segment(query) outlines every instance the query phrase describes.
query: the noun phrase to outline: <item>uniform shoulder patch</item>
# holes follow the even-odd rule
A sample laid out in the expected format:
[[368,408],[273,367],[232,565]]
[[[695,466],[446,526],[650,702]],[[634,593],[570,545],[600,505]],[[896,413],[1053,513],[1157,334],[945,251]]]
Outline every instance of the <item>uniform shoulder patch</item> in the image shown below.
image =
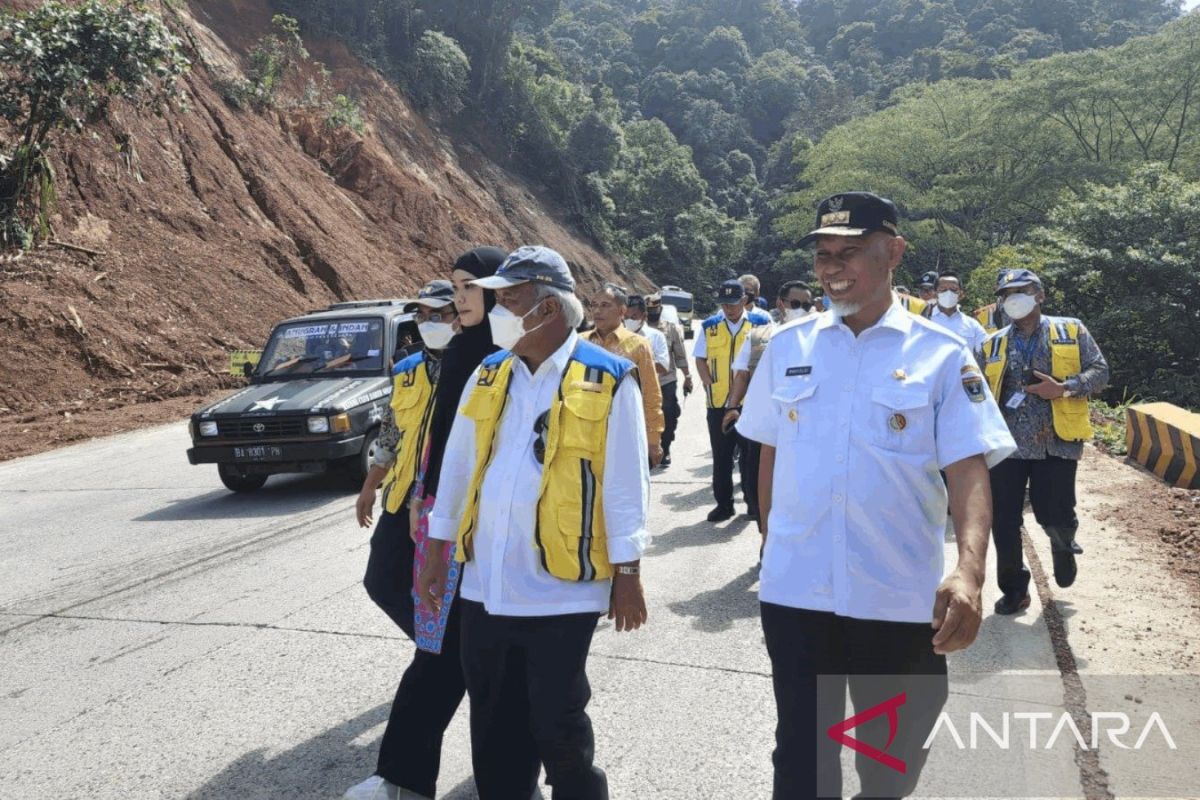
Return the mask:
[[976,403],[984,402],[986,399],[983,376],[976,367],[968,365],[963,367],[961,371],[961,380],[963,388],[968,397],[971,402]]

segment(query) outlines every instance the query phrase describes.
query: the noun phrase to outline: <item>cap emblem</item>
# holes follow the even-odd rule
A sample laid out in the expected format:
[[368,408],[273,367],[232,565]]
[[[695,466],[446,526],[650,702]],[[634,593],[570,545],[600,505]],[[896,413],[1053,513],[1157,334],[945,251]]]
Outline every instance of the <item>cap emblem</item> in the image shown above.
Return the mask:
[[828,202],[828,207],[830,212],[837,212],[842,210],[844,200],[842,196],[838,196],[831,198]]
[[850,222],[850,211],[835,211],[821,216],[821,227],[836,225],[848,225]]

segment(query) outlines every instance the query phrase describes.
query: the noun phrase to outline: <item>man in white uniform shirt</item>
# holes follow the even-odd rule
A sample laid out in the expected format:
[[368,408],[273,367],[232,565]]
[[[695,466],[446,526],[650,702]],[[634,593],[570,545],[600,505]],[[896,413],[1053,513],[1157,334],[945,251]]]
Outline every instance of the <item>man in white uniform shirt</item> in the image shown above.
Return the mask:
[[[1016,447],[989,394],[977,364],[961,340],[902,308],[892,296],[891,280],[905,250],[894,204],[867,192],[847,192],[821,202],[815,230],[801,244],[816,242],[815,273],[834,309],[784,327],[774,335],[752,379],[738,427],[742,435],[762,443],[760,508],[767,524],[760,588],[761,614],[777,705],[774,800],[841,795],[840,745],[827,731],[845,718],[844,688],[848,682],[857,713],[905,693],[896,740],[888,741],[886,726],[853,730],[852,736],[906,763],[903,774],[859,752],[855,763],[865,797],[903,797],[914,790],[927,754],[921,747],[943,705],[947,690],[945,653],[969,646],[978,631],[991,510],[988,469]],[[947,493],[938,469],[946,472],[959,553],[957,567],[943,581],[943,554]]]
[[[488,315],[495,343],[505,349],[485,359],[467,384],[447,446],[429,536],[456,543],[457,559],[466,562],[461,587],[462,664],[471,706],[472,761],[480,800],[525,800],[534,792],[540,760],[556,799],[608,800],[606,774],[593,764],[594,736],[586,708],[590,695],[585,663],[599,616],[607,612],[617,631],[635,630],[647,619],[638,566],[648,538],[645,528],[649,490],[647,440],[637,376],[632,363],[583,340],[574,332],[584,316],[565,260],[551,249],[527,246],[511,254],[495,275],[474,282],[496,292],[496,308]],[[426,607],[439,605],[448,572],[445,560],[430,558],[417,584]]]
[[951,272],[944,272],[938,276],[936,286],[936,307],[931,316],[931,321],[955,333],[965,340],[973,354],[979,352],[987,333],[981,324],[974,318],[961,312],[959,305],[964,291],[958,276]]

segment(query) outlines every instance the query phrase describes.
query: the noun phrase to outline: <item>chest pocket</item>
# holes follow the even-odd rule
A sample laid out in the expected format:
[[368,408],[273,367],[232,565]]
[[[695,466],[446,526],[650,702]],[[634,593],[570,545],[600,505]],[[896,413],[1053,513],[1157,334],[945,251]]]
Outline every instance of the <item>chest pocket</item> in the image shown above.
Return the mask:
[[871,406],[867,422],[867,437],[873,444],[884,449],[906,453],[933,453],[935,449],[934,428],[934,414],[928,390],[913,388],[876,388],[871,391]]
[[818,387],[816,383],[809,382],[799,386],[785,386],[775,389],[772,394],[772,400],[780,416],[781,441],[797,439],[803,431],[809,431],[816,423],[817,419],[815,395]]
[[605,424],[610,401],[609,397],[597,392],[583,391],[571,391],[564,396],[561,414],[562,431],[561,444],[564,449],[581,450],[589,454],[596,453],[601,448],[606,437]]

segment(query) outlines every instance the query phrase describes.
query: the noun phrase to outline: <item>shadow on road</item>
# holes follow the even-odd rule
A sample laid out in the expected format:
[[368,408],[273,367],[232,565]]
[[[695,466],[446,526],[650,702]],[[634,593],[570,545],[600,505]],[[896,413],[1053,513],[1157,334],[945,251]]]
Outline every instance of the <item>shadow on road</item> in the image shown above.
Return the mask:
[[679,616],[694,617],[693,627],[700,631],[713,633],[729,630],[735,620],[759,616],[759,603],[757,591],[751,589],[758,580],[759,572],[758,565],[753,565],[742,574],[720,588],[699,593],[689,600],[669,604],[669,609]]
[[745,516],[738,516],[726,523],[718,524],[703,521],[690,525],[676,527],[664,534],[653,536],[645,555],[650,556],[665,555],[683,547],[699,547],[729,542],[744,532],[751,531],[757,537],[757,529],[754,522]]
[[[386,721],[391,706],[389,702],[377,706],[278,755],[267,757],[264,749],[256,749],[244,754],[188,796],[188,800],[277,800],[281,798],[339,798],[348,789],[373,773],[378,752],[379,736],[364,742],[361,736]],[[452,788],[439,788],[439,797],[445,800],[478,800],[473,780],[468,778]],[[530,800],[542,800],[545,796],[540,787]]]
[[366,778],[374,770],[378,744],[377,738],[372,738],[368,744],[354,743],[357,738],[386,720],[391,703],[381,704],[278,755],[266,756],[264,749],[256,749],[244,754],[190,795],[188,800],[274,800],[278,798],[338,798],[350,786]]
[[135,518],[139,522],[183,521],[264,517],[281,517],[321,506],[330,501],[346,498],[350,492],[349,483],[344,476],[318,475],[299,477],[272,477],[262,489],[252,493],[236,493],[223,489],[209,492],[196,496],[171,501],[170,505]]

